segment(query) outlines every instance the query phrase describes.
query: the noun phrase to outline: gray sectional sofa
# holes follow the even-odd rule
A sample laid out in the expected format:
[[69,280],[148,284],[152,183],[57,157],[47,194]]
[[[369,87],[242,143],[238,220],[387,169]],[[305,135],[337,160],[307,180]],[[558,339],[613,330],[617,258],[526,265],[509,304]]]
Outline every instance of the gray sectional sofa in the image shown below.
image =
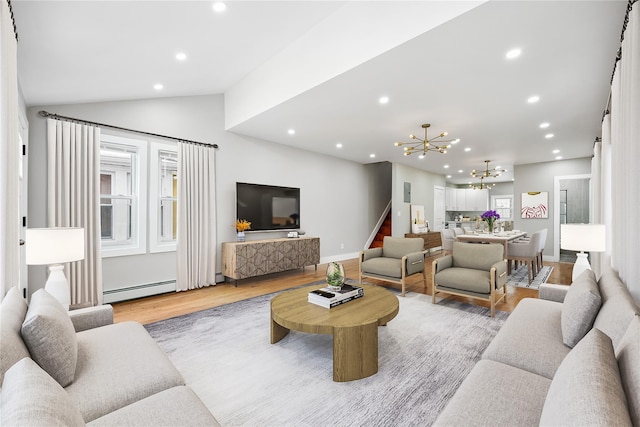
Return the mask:
[[0,350],[1,426],[98,425],[110,426],[187,425],[217,426],[218,422],[191,389],[142,325],[135,322],[113,323],[113,313],[110,306],[67,312],[53,297],[43,290],[35,292],[28,307],[16,288],[12,288],[1,302],[1,345]]
[[521,301],[437,419],[435,425],[442,426],[531,425],[596,426],[640,426],[640,310],[613,269],[606,271],[598,281],[589,269],[569,286],[545,284],[540,287],[539,299],[528,298]]

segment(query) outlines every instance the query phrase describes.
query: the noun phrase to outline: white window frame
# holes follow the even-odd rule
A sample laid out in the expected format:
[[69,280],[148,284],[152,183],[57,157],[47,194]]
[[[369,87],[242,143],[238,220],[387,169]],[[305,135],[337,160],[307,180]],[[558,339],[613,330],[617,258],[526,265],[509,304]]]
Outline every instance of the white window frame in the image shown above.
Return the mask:
[[504,195],[491,195],[491,208],[492,210],[496,210],[496,199],[510,199],[511,201],[511,217],[502,217],[499,219],[510,221],[514,219],[514,198],[513,194],[506,194]]
[[137,171],[137,176],[133,177],[132,190],[131,237],[131,243],[125,245],[111,244],[102,244],[101,249],[103,258],[142,254],[146,253],[146,238],[147,198],[144,190],[147,188],[147,149],[148,145],[147,141],[128,138],[113,135],[101,134],[101,144],[112,145],[118,145],[131,147],[137,149],[136,162],[135,166],[131,169]]
[[160,207],[160,167],[159,160],[160,152],[173,152],[177,154],[177,145],[157,143],[152,141],[150,147],[150,164],[149,169],[150,173],[149,186],[149,253],[167,252],[176,251],[177,241],[162,241],[160,234],[160,218],[161,214]]

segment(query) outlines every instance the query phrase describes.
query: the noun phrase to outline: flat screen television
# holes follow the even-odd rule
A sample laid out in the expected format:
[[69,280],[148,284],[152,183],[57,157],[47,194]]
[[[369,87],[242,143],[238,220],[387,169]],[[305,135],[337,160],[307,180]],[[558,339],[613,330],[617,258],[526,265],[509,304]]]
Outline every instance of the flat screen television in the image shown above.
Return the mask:
[[236,182],[236,218],[251,222],[250,231],[300,229],[300,188],[284,187]]

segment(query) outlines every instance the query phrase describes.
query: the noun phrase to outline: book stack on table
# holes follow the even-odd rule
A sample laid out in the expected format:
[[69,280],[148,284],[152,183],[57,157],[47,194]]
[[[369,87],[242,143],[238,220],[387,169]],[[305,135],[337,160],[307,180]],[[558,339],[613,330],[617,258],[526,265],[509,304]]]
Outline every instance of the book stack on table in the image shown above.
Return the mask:
[[332,290],[327,287],[309,292],[308,297],[308,302],[327,308],[332,308],[334,307],[364,296],[364,290],[358,286],[348,284],[344,284],[341,289],[342,290],[336,291]]

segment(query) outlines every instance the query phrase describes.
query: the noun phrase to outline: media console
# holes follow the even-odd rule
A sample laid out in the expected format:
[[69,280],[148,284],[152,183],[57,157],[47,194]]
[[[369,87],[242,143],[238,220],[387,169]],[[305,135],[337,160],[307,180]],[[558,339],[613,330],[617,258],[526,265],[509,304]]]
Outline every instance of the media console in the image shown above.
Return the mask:
[[300,268],[310,265],[315,265],[316,270],[320,259],[320,239],[316,237],[302,237],[298,238],[286,238],[237,242],[222,242],[222,273],[226,277],[237,280]]

